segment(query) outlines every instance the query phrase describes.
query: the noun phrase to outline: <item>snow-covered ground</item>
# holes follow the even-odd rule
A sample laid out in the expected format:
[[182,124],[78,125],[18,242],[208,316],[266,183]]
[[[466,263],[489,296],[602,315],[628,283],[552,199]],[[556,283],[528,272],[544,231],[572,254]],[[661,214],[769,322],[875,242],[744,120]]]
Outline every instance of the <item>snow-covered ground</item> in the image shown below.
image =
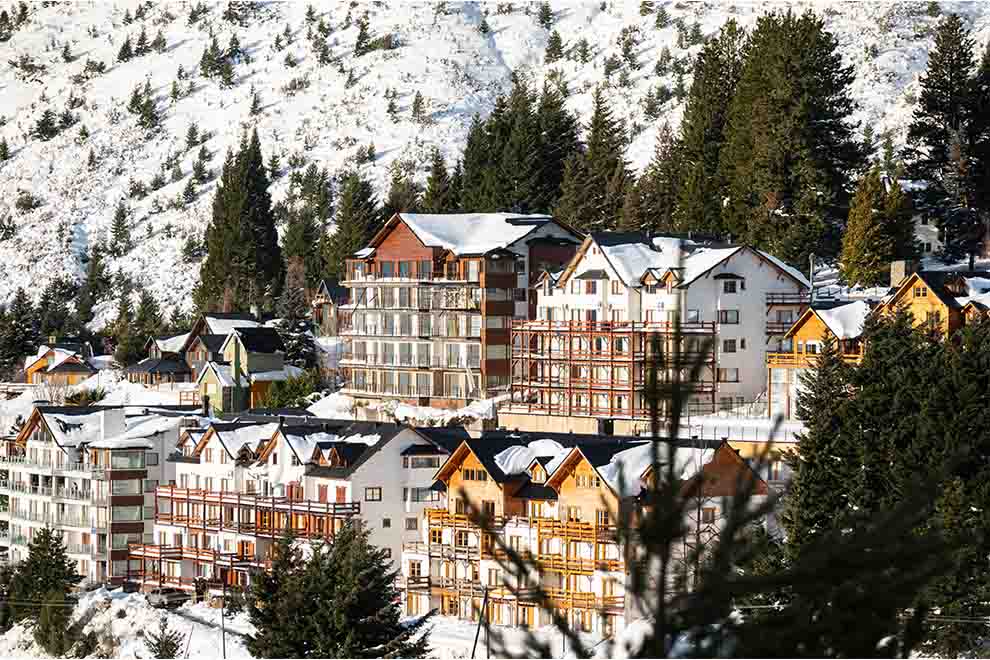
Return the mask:
[[[159,630],[159,618],[163,611],[149,606],[144,595],[123,593],[120,589],[111,591],[102,588],[83,595],[73,613],[73,621],[92,615],[92,619],[82,629],[83,635],[94,631],[102,649],[95,657],[110,657],[124,659],[152,657],[145,647],[146,634]],[[220,610],[199,602],[166,612],[170,627],[184,634],[188,649],[184,648],[180,657],[199,658],[222,658],[222,643],[220,625]],[[19,624],[0,637],[0,657],[37,658],[49,657],[35,644],[30,626]],[[226,658],[250,658],[241,635],[254,631],[244,612],[226,619]]]
[[[674,88],[674,75],[655,76],[654,65],[665,46],[675,58],[694,58],[701,46],[679,48],[675,25],[656,30],[654,15],[640,16],[640,0],[609,0],[603,12],[599,0],[554,1],[555,24],[569,56],[554,64],[543,61],[549,33],[536,22],[536,3],[514,2],[512,13],[499,13],[498,2],[446,2],[391,2],[315,3],[330,28],[327,41],[336,64],[320,66],[306,38],[305,3],[267,3],[241,28],[221,19],[225,3],[209,2],[210,12],[192,27],[187,24],[189,3],[155,3],[144,20],[124,25],[125,11],[134,14],[139,1],[30,4],[29,21],[0,47],[0,61],[5,63],[27,53],[48,69],[37,81],[20,80],[13,66],[0,66],[0,133],[8,142],[12,158],[0,166],[0,217],[10,214],[17,228],[14,237],[0,243],[0,302],[20,286],[34,293],[55,276],[81,277],[82,257],[93,243],[107,239],[115,205],[126,198],[135,250],[109,262],[111,272],[122,272],[149,290],[166,308],[188,308],[199,265],[182,261],[181,246],[189,234],[200,235],[209,217],[214,181],[200,188],[196,200],[183,208],[165,208],[182,192],[197,150],[185,148],[185,132],[192,121],[212,135],[207,142],[214,174],[247,127],[257,126],[267,155],[280,154],[283,175],[271,188],[275,201],[285,197],[290,158],[301,169],[313,163],[333,171],[357,165],[383,190],[391,163],[410,162],[422,181],[434,145],[452,162],[460,153],[473,114],[487,114],[514,72],[530,76],[537,89],[551,72],[559,72],[569,88],[568,107],[587,121],[593,88],[604,79],[604,60],[619,55],[622,29],[638,30],[637,69],[630,71],[628,87],[610,87],[611,104],[631,129],[629,160],[640,169],[652,155],[657,125],[642,114],[643,99],[660,84]],[[817,0],[787,3],[661,3],[670,16],[711,35],[730,17],[750,28],[762,12],[780,8],[811,9],[823,15],[855,73],[856,119],[880,132],[890,129],[901,143],[930,47],[930,30],[936,19],[926,13],[927,3],[857,3]],[[213,32],[224,48],[234,32],[251,61],[237,64],[231,90],[198,76],[198,62]],[[133,88],[149,82],[163,120],[161,132],[148,136],[125,108]],[[82,102],[72,110],[79,123],[46,143],[29,136],[44,109],[62,112],[71,97]],[[129,178],[148,183],[171,154],[178,155],[184,179],[151,192],[143,199],[128,199]],[[981,48],[990,35],[990,3],[940,2],[942,12],[958,11],[971,26]],[[135,41],[143,23],[151,40],[161,28],[168,47],[121,64],[114,61],[125,35]],[[355,57],[356,20],[367,11],[372,38],[393,34],[400,46]],[[42,206],[28,213],[12,208],[20,190],[39,196]],[[423,94],[430,121],[422,125],[412,120],[411,105],[417,90]],[[107,73],[74,82],[88,60],[106,62]],[[169,93],[180,66],[192,76],[181,82],[185,94],[173,102]],[[663,119],[677,126],[682,108],[673,100],[664,107]],[[583,64],[572,53],[582,37],[590,43],[591,60]],[[358,165],[355,155],[374,142],[375,161]],[[274,38],[288,26],[293,42],[278,52]],[[249,115],[252,85],[261,96],[261,114]],[[396,91],[397,119],[388,117],[386,91]],[[98,322],[112,317],[115,302],[98,307]],[[75,60],[66,63],[60,54],[67,43]],[[485,12],[490,31],[484,35],[477,29]],[[91,137],[78,141],[79,124],[87,127]],[[301,81],[295,94],[285,90],[292,80]],[[292,68],[285,63],[287,52],[299,62]],[[98,162],[91,169],[86,162],[91,150]]]

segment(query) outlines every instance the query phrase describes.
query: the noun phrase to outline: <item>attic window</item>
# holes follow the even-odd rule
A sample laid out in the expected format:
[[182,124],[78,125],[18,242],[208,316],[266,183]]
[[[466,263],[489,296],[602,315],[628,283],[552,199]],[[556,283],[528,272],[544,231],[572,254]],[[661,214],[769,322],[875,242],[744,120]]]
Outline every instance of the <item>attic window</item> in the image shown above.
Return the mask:
[[914,287],[914,298],[922,298],[927,297],[927,287],[922,286]]
[[278,461],[277,460],[278,456],[277,453],[273,453],[271,457],[271,464],[273,465],[277,465]]
[[533,467],[531,474],[531,480],[535,483],[544,483],[546,480],[546,474],[544,470],[541,465],[537,465]]
[[487,481],[488,476],[485,470],[479,469],[465,468],[463,471],[463,479],[467,481]]

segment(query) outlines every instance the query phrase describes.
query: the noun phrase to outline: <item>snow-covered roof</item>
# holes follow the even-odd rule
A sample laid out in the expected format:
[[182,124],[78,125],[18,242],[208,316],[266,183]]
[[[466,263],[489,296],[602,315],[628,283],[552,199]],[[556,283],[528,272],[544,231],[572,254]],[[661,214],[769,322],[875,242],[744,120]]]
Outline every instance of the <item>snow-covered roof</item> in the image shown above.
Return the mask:
[[[614,454],[605,465],[594,465],[599,474],[616,493],[623,497],[638,495],[641,486],[640,477],[652,465],[653,449],[651,442],[646,442]],[[679,479],[685,480],[699,472],[702,468],[714,455],[714,450],[707,448],[679,447],[674,450],[675,473]],[[666,445],[661,443],[657,445],[659,463],[667,464]]]
[[541,215],[525,215],[505,213],[426,214],[411,213],[399,213],[400,217],[425,245],[445,248],[457,254],[484,254],[492,250],[506,247],[529,234],[533,229],[552,221],[551,216]]
[[252,328],[260,325],[257,321],[245,319],[227,318],[205,314],[206,322],[211,334],[229,335],[234,330],[240,328]]
[[[112,437],[101,439],[91,442],[89,446],[93,448],[104,449],[143,448],[153,449],[157,446],[152,439],[155,435],[177,429],[183,419],[178,416],[168,416],[151,414],[127,420],[127,430],[123,433]],[[170,453],[174,447],[166,447],[165,454]]]
[[208,362],[205,368],[201,372],[196,382],[200,382],[209,371],[213,371],[216,375],[217,379],[222,387],[232,387],[235,385],[234,380],[234,374],[233,367],[228,364],[223,364],[215,362]]
[[263,372],[256,372],[248,374],[251,382],[266,382],[283,381],[300,376],[304,373],[303,369],[293,365],[285,365],[283,369]]
[[837,305],[813,308],[814,313],[821,318],[831,332],[839,339],[852,339],[860,336],[863,329],[863,324],[870,312],[871,308],[865,301],[857,300]]
[[600,248],[624,284],[628,286],[637,286],[640,279],[647,270],[657,269],[662,271],[675,266],[677,262],[677,250],[659,252],[648,245],[640,242],[612,245],[599,244]]
[[236,457],[241,448],[246,445],[253,451],[257,450],[260,443],[268,441],[279,427],[278,423],[256,424],[245,424],[234,423],[230,424],[212,424],[212,431],[231,457]]
[[63,447],[74,447],[99,439],[102,426],[102,411],[96,411],[84,414],[69,414],[46,411],[41,411],[42,415],[57,444]]
[[518,445],[509,447],[496,455],[494,459],[499,468],[507,475],[520,474],[527,471],[527,469],[537,457],[563,457],[569,450],[554,440],[548,439],[541,439],[530,442],[526,445]]
[[189,338],[189,333],[188,333],[166,338],[156,338],[156,343],[160,351],[165,352],[177,353],[181,352]]
[[365,258],[369,257],[374,253],[375,249],[371,247],[367,247],[359,250],[354,253],[354,256],[358,258]]

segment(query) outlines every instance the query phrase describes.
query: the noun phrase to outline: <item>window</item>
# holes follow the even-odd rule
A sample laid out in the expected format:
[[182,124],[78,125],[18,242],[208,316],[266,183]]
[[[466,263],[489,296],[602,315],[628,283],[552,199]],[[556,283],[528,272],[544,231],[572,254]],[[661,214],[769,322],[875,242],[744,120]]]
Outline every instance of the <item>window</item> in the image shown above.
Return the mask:
[[458,530],[455,534],[455,546],[460,547],[468,547],[468,532],[465,530]]
[[155,507],[152,505],[144,505],[144,520],[153,520],[155,517]]
[[383,518],[382,521],[382,528],[387,529],[391,528],[391,522],[390,518]]
[[730,383],[739,382],[739,369],[735,368],[718,368],[718,378],[719,382],[723,382]]
[[422,562],[418,561],[409,561],[409,577],[413,578],[417,578],[422,576]]
[[569,506],[566,510],[566,518],[568,522],[579,522],[581,519],[581,512],[579,507],[573,506]]
[[277,465],[278,463],[278,456],[276,452],[273,452],[271,458],[271,464],[273,465]]
[[220,464],[227,464],[229,459],[226,450],[222,450],[219,455],[220,459]]
[[593,280],[585,280],[585,294],[597,294],[597,281]]
[[742,337],[739,341],[739,346],[740,350],[745,350],[746,348],[746,339]]
[[736,339],[723,339],[722,351],[725,353],[736,353]]
[[412,274],[412,262],[408,261],[399,262],[399,277],[406,279],[410,278]]
[[916,286],[913,293],[915,298],[920,298],[927,297],[927,287],[921,286]]
[[469,481],[487,481],[488,476],[486,471],[483,469],[479,469],[465,468],[463,471],[463,479]]
[[719,323],[726,324],[739,324],[739,310],[719,310]]
[[379,487],[370,487],[365,489],[365,501],[381,501],[382,497],[382,489]]
[[482,511],[484,516],[488,518],[494,518],[495,514],[495,502],[493,501],[486,500],[482,502]]
[[575,476],[576,486],[579,488],[598,488],[601,484],[600,478],[596,475],[579,474]]
[[686,323],[696,323],[700,322],[700,311],[696,309],[688,309],[686,312]]
[[111,495],[140,495],[142,492],[140,479],[129,479],[123,480],[118,479],[114,480],[111,480]]
[[541,483],[545,482],[546,476],[545,470],[539,465],[535,465],[531,473],[531,480],[535,483]]
[[394,276],[393,263],[389,261],[383,261],[379,263],[381,278],[390,278]]
[[720,397],[719,402],[719,408],[720,412],[731,412],[732,410],[733,401],[732,397]]
[[213,452],[212,448],[208,448],[204,450],[204,462],[209,463],[213,463]]
[[702,523],[707,524],[711,524],[715,522],[715,517],[716,511],[715,507],[704,507],[702,510]]
[[414,531],[418,530],[418,518],[415,517],[405,518],[405,531]]
[[730,294],[735,294],[737,291],[737,282],[734,280],[725,280],[723,283],[723,293]]
[[622,293],[621,289],[622,285],[618,280],[613,280],[615,281],[611,281],[611,294],[620,294]]
[[291,465],[294,466],[299,466],[300,462],[298,458],[294,453],[291,458]]
[[140,505],[134,505],[132,506],[113,506],[111,509],[111,521],[141,521],[143,514],[143,507]]
[[149,492],[154,492],[159,484],[159,480],[149,479],[144,480],[144,492],[148,493]]
[[498,586],[501,584],[500,569],[488,568],[488,586]]
[[601,527],[609,526],[609,511],[600,509],[596,511],[596,524]]
[[[145,467],[145,453],[140,451],[112,451],[111,458],[110,469],[140,469]],[[157,465],[157,454],[148,453],[148,457],[154,455],[155,459],[155,465]]]

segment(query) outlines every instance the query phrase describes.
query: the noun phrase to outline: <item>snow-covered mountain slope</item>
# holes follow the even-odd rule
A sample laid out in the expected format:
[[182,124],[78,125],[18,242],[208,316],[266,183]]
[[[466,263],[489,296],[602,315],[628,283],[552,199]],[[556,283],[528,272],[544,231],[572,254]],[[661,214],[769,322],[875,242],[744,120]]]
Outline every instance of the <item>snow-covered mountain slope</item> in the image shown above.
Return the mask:
[[[628,158],[641,168],[652,153],[657,124],[643,116],[643,98],[660,83],[674,89],[673,74],[658,79],[653,68],[663,46],[676,58],[695,55],[701,46],[679,49],[676,25],[656,30],[654,15],[641,16],[639,0],[569,1],[552,4],[567,58],[547,65],[543,57],[549,33],[537,21],[537,3],[319,2],[316,13],[332,28],[328,40],[335,63],[321,67],[306,38],[305,3],[263,3],[242,28],[221,19],[226,3],[210,4],[208,14],[190,27],[188,3],[154,3],[143,20],[124,24],[125,12],[134,15],[138,1],[30,4],[29,20],[0,49],[0,133],[8,142],[12,157],[0,165],[0,218],[9,213],[16,225],[15,236],[0,243],[0,302],[20,286],[36,294],[52,276],[82,276],[82,256],[92,242],[107,238],[116,203],[127,196],[130,178],[148,183],[171,154],[179,154],[183,177],[189,177],[197,149],[185,149],[185,133],[191,121],[210,134],[211,170],[218,172],[226,150],[236,145],[245,128],[257,126],[266,154],[279,153],[284,171],[314,163],[334,171],[357,164],[357,151],[374,143],[375,160],[359,165],[383,190],[393,161],[412,161],[424,179],[427,152],[437,145],[450,161],[460,154],[472,115],[489,112],[496,97],[509,88],[511,72],[526,73],[538,87],[550,71],[561,71],[570,91],[568,106],[584,120],[589,115],[592,88],[604,79],[605,58],[619,54],[622,29],[638,28],[637,69],[630,71],[629,85],[608,90],[614,108],[634,131]],[[772,3],[658,2],[670,16],[711,35],[730,17],[749,28],[761,12],[788,7],[820,11],[839,40],[845,57],[856,69],[857,121],[902,136],[931,43],[928,3]],[[188,307],[199,265],[184,263],[180,249],[189,232],[201,232],[208,221],[215,182],[200,187],[195,201],[177,209],[167,205],[181,195],[186,179],[172,183],[166,170],[167,185],[142,199],[128,199],[135,250],[110,262],[111,272],[124,271],[165,305]],[[251,62],[237,64],[231,90],[199,75],[199,60],[213,33],[224,48],[235,31]],[[78,124],[45,143],[29,135],[46,107],[61,113],[71,95],[83,101],[73,112],[91,133],[87,141],[78,141]],[[150,137],[125,108],[134,87],[149,82],[163,117],[162,130]],[[136,41],[143,23],[151,40],[161,28],[168,48],[118,64],[115,58],[125,35]],[[972,27],[981,47],[990,35],[990,3],[941,3],[942,12],[960,12]],[[392,34],[400,47],[354,56],[357,22],[367,10],[372,38]],[[37,81],[22,81],[8,61],[28,53],[48,69]],[[88,59],[107,63],[108,72],[81,83],[73,81]],[[180,65],[194,76],[180,84],[193,90],[175,102],[169,92]],[[417,90],[424,95],[429,122],[414,122],[410,108]],[[38,196],[42,206],[27,212],[14,208],[21,190]],[[572,51],[582,37],[590,43],[591,60],[583,64]],[[682,110],[674,100],[665,105],[664,118],[676,126]],[[288,25],[293,44],[278,52],[273,43]],[[386,91],[396,90],[397,120],[388,117]],[[262,113],[250,116],[251,86],[261,95]],[[285,175],[272,186],[276,201],[286,193]],[[61,54],[66,43],[76,60],[66,63]],[[106,319],[113,305],[107,302],[98,312]],[[299,62],[294,68],[285,63],[287,52]],[[488,34],[478,29],[487,12]],[[91,149],[98,162],[86,165]],[[286,91],[293,79],[301,89]]]

